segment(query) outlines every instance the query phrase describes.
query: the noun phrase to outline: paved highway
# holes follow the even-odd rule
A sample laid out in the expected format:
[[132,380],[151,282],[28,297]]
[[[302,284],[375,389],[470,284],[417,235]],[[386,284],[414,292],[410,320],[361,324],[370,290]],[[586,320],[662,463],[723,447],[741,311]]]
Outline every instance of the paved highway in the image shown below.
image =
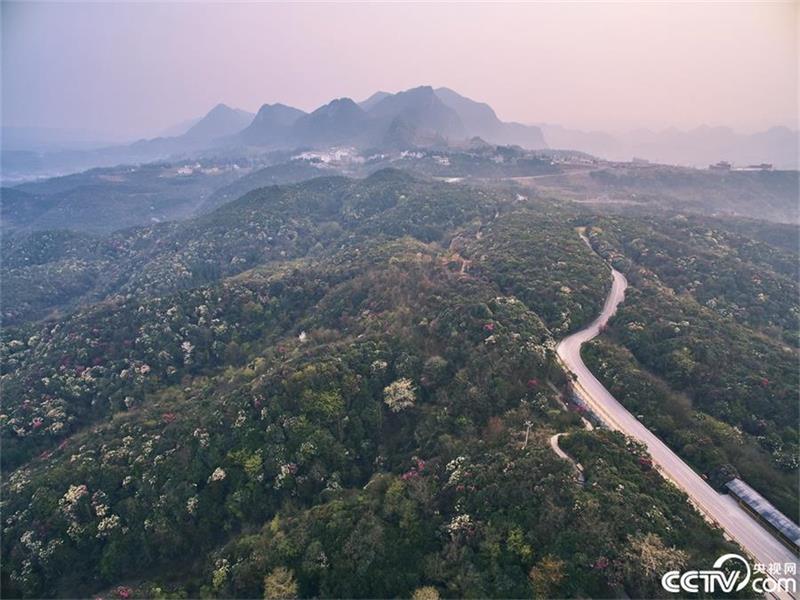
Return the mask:
[[[692,469],[618,402],[591,373],[580,357],[580,346],[595,337],[615,312],[619,303],[623,301],[627,282],[622,274],[612,268],[613,284],[600,316],[586,328],[563,339],[557,346],[557,355],[564,366],[576,376],[575,387],[579,394],[608,426],[638,440],[646,445],[659,471],[687,494],[694,506],[710,520],[717,524],[750,555],[755,562],[764,564],[797,562],[797,556],[779,541],[744,510],[732,497],[718,493]],[[779,597],[798,597],[779,593]]]

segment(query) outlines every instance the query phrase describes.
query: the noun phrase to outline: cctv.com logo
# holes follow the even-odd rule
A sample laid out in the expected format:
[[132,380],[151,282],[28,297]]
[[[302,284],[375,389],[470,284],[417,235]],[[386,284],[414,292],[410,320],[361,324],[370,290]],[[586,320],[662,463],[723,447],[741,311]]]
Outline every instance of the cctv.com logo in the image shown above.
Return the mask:
[[[678,593],[682,592],[693,593],[737,592],[743,590],[751,581],[752,572],[749,564],[740,554],[724,554],[716,560],[711,570],[690,570],[682,573],[676,570],[667,572],[662,576],[661,583],[664,590],[671,593]],[[752,580],[752,590],[759,594],[778,592],[796,593],[797,581],[795,577],[780,577],[774,576]],[[743,567],[739,570],[723,570],[722,566],[730,561],[734,565],[738,562]]]

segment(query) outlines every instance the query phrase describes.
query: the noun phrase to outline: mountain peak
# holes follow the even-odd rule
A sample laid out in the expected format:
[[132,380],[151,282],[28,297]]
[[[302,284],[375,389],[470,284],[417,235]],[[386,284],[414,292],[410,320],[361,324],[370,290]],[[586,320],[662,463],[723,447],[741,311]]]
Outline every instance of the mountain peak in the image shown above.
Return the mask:
[[383,91],[377,91],[370,96],[366,99],[358,103],[358,104],[363,110],[368,111],[376,104],[385,98],[391,95],[390,93]]
[[300,118],[307,114],[303,111],[280,103],[270,104],[264,103],[249,126],[242,130],[239,136],[244,143],[256,145],[274,145],[283,141],[288,134],[290,128]]
[[308,113],[281,103],[263,104],[255,116],[220,102],[181,137],[193,146],[225,138],[225,143],[242,143],[246,145],[276,147],[295,147],[340,144],[363,146],[384,144],[397,148],[438,145],[464,141],[477,136],[490,143],[519,145],[535,148],[547,147],[538,128],[500,121],[489,105],[471,100],[449,88],[420,85],[393,94],[378,90],[359,104],[349,97],[336,98]]
[[275,119],[286,122],[283,124],[290,124],[297,118],[305,114],[304,111],[295,108],[281,103],[270,104],[266,103],[259,108],[254,121],[262,121]]
[[369,112],[371,117],[388,121],[393,124],[400,122],[404,123],[404,129],[410,127],[421,132],[429,131],[435,132],[449,138],[459,138],[464,136],[464,126],[456,111],[444,104],[435,94],[432,86],[419,86],[384,97],[372,106]]
[[422,85],[412,88],[410,88],[404,92],[407,93],[422,96],[430,96],[434,95],[434,88],[429,85]]
[[297,136],[296,140],[300,145],[335,144],[343,143],[354,144],[365,136],[368,128],[367,119],[367,113],[363,110],[350,98],[345,97],[335,99],[298,120],[293,127],[293,133]]
[[347,111],[351,111],[359,113],[363,111],[354,100],[348,97],[343,97],[341,98],[337,98],[319,108],[311,114],[320,112]]
[[201,119],[190,128],[182,137],[187,140],[202,142],[209,142],[218,138],[239,132],[251,122],[254,116],[252,113],[238,109],[232,108],[220,102],[215,106]]
[[435,90],[435,95],[447,106],[456,112],[462,121],[469,136],[477,136],[491,143],[507,145],[518,145],[529,148],[546,148],[547,145],[539,127],[504,122],[499,119],[493,109],[488,104],[475,101],[456,92],[450,88],[440,87]]

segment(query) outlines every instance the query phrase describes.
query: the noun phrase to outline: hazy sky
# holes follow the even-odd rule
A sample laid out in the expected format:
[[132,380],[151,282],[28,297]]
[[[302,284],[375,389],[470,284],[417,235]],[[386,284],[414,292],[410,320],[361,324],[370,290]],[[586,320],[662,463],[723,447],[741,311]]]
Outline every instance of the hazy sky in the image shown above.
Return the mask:
[[796,3],[662,3],[412,4],[138,3],[15,3],[2,1],[2,118],[4,124],[73,128],[129,134],[149,134],[206,111],[219,101],[253,111],[265,102],[279,101],[309,110],[341,95],[361,100],[377,89],[395,91],[422,84],[451,87],[467,96],[490,103],[503,119],[606,129],[726,124],[745,132],[780,124],[798,127],[798,9]]

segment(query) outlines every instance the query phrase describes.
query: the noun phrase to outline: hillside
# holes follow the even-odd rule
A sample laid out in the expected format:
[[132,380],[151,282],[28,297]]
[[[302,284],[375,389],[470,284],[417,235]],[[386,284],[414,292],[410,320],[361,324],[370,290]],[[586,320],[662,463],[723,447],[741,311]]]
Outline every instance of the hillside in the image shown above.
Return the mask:
[[718,487],[734,476],[742,476],[793,519],[798,519],[796,398],[798,389],[798,332],[800,312],[796,267],[798,260],[797,248],[783,249],[746,238],[727,230],[723,224],[681,217],[660,221],[657,229],[646,221],[627,219],[602,220],[590,231],[593,244],[625,271],[631,284],[625,304],[611,323],[606,336],[587,350],[588,363],[620,400],[643,417],[643,421]]
[[[259,597],[289,583],[303,596],[381,597],[433,586],[455,596],[650,596],[657,590],[659,573],[640,570],[642,552],[672,565],[702,564],[734,548],[694,512],[680,493],[644,464],[643,449],[606,430],[584,431],[580,415],[563,409],[564,376],[554,361],[554,338],[588,320],[600,307],[608,285],[606,266],[573,232],[584,214],[553,201],[522,200],[514,193],[433,182],[385,169],[362,181],[336,177],[257,190],[200,218],[114,234],[93,242],[68,235],[45,238],[8,252],[13,265],[44,265],[66,259],[103,264],[89,302],[47,322],[4,328],[2,341],[4,501],[3,592],[26,597],[61,595]],[[572,466],[552,453],[548,439],[563,431],[565,448],[583,465],[585,482],[576,481]]]
[[65,229],[87,232],[104,233],[128,227],[188,218],[213,191],[230,183],[241,175],[230,163],[214,164],[204,161],[188,163],[151,163],[144,165],[89,170],[81,173],[22,184],[14,188],[3,188],[0,192],[0,223],[5,235],[38,230]]
[[663,165],[643,165],[631,163],[605,163],[601,161],[594,166],[565,170],[563,176],[541,179],[518,180],[526,187],[534,189],[539,193],[574,200],[590,206],[593,210],[613,212],[620,214],[648,214],[674,211],[705,214],[709,216],[757,219],[796,225],[800,222],[800,206],[797,202],[800,192],[800,171],[736,171],[720,172],[704,169],[692,169]]

